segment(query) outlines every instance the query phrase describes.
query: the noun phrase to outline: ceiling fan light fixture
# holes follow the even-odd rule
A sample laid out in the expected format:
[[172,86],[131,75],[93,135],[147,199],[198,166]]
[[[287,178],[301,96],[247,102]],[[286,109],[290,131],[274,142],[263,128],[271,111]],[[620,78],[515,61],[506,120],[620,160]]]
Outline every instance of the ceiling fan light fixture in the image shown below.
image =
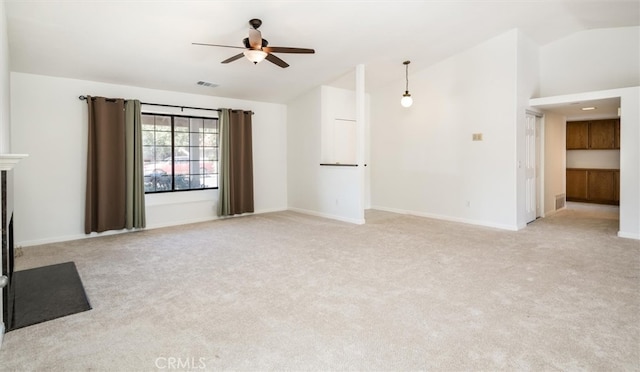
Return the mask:
[[406,80],[406,89],[401,99],[401,105],[406,108],[410,107],[413,103],[413,100],[408,90],[408,66],[410,63],[410,61],[406,61],[402,63],[405,65],[405,69],[406,75],[405,74]]
[[243,52],[244,56],[249,60],[255,64],[256,64],[262,61],[266,58],[268,54],[261,50],[250,49],[252,50],[247,50]]
[[261,26],[262,21],[258,19],[252,19],[248,22],[252,27],[249,31],[248,37],[242,40],[244,47],[217,44],[199,43],[191,43],[194,45],[198,45],[219,47],[239,49],[245,50],[220,62],[223,64],[231,63],[242,58],[243,56],[255,64],[260,62],[265,59],[270,62],[282,68],[286,68],[290,65],[272,53],[315,54],[315,49],[291,47],[278,47],[270,46],[267,40],[263,38],[261,32],[257,29]]

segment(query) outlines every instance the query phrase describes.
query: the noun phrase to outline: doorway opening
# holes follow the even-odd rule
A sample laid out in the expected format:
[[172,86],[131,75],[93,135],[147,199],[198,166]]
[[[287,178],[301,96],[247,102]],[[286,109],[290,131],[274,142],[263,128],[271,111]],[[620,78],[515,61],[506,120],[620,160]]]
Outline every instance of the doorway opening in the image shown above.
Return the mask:
[[[544,139],[543,146],[544,180],[541,188],[548,194],[543,199],[543,216],[567,208],[570,203],[592,203],[596,205],[619,205],[620,175],[620,112],[621,100],[619,96],[605,99],[570,101],[538,108],[544,113]],[[619,208],[610,209],[617,213],[619,218]]]

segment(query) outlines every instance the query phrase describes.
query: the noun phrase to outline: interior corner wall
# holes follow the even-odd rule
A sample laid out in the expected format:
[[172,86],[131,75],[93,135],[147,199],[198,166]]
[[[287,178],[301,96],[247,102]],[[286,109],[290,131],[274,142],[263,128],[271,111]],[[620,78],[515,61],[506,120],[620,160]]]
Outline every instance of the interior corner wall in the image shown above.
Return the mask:
[[287,108],[287,160],[288,208],[295,210],[320,210],[315,197],[320,194],[319,185],[318,165],[320,161],[321,143],[321,87],[317,87],[288,103]]
[[514,212],[516,215],[518,228],[524,228],[528,222],[526,211],[526,158],[527,160],[526,135],[527,111],[530,107],[529,103],[530,99],[539,93],[539,48],[537,44],[521,31],[517,30],[517,78],[516,82],[517,102],[517,107],[515,115],[517,157],[513,165],[517,172],[517,206]]
[[[371,91],[371,195],[373,208],[514,230],[518,228],[516,217],[517,178],[516,169],[517,50],[518,30],[512,30],[424,70],[409,74],[409,87],[415,103],[409,108],[403,108],[398,101],[404,89],[404,81],[400,76],[396,83]],[[473,133],[482,133],[483,141],[472,141]]]
[[620,223],[618,235],[622,237],[636,239],[640,240],[640,87],[622,89],[621,99],[620,148]]
[[542,97],[638,86],[640,86],[640,26],[631,27],[585,30],[545,45],[540,49],[541,65],[541,89],[540,93]]
[[[21,191],[15,195],[15,215],[20,221],[15,230],[16,244],[24,246],[76,239],[86,237],[84,229],[87,135],[87,104],[77,98],[81,95],[119,97],[157,103],[213,108],[224,107],[252,110],[255,114],[252,119],[253,127],[254,198],[256,213],[287,209],[286,132],[286,109],[284,105],[158,90],[13,72],[11,73],[12,143],[15,148],[30,155],[15,170],[15,188]],[[200,190],[176,193],[146,194],[147,227],[152,228],[216,219],[217,190]]]
[[3,0],[0,4],[0,93],[0,154],[11,153],[10,128],[10,86],[9,51],[7,31],[7,23],[5,5]]
[[544,189],[544,212],[545,216],[555,213],[555,200],[558,195],[565,194],[566,188],[566,122],[565,117],[548,111],[544,116],[544,178],[545,182]]

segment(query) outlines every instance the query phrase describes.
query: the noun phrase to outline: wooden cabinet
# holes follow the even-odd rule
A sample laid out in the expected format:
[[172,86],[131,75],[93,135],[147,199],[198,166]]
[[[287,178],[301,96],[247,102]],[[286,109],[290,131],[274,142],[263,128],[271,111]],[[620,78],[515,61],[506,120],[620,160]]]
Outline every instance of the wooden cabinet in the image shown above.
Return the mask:
[[566,169],[566,193],[568,201],[572,201],[587,202],[605,204],[619,204],[619,171],[611,169]]
[[605,120],[577,121],[567,122],[566,133],[566,146],[567,150],[580,149],[620,149],[620,124],[619,119],[607,119]]
[[587,201],[587,171],[582,169],[566,169],[566,197],[568,201]]
[[614,191],[614,172],[609,170],[589,170],[587,173],[587,200],[591,202],[600,203],[611,203],[615,200]]
[[589,121],[576,121],[574,122],[567,122],[566,131],[566,149],[588,149],[589,141]]
[[599,120],[589,122],[589,149],[615,149],[615,129],[617,120]]

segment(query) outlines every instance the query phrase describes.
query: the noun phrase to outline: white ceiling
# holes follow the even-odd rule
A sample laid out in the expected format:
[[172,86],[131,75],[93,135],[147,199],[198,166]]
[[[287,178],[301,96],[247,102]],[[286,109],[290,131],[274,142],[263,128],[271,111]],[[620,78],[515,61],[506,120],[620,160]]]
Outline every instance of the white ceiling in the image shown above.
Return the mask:
[[[621,102],[620,97],[616,98],[612,98],[588,100],[584,100],[544,105],[537,105],[536,108],[545,111],[550,111],[560,115],[565,116],[567,120],[603,119],[617,118]],[[583,108],[595,108],[592,110],[583,110]]]
[[[490,38],[516,27],[542,45],[585,29],[636,26],[640,24],[640,1],[415,1],[319,1],[302,0],[292,1],[174,1],[69,0],[29,1],[7,0],[6,4],[11,70],[16,71],[224,97],[283,103],[320,84],[351,85],[350,73],[359,63],[366,64],[366,87],[370,89],[396,81],[401,90],[404,85],[404,60],[411,60],[410,72],[422,69]],[[191,42],[198,42],[241,46],[247,34],[251,17],[263,20],[261,32],[272,46],[315,48],[315,55],[278,54],[291,67],[282,69],[266,61],[254,66],[243,58],[227,65],[219,62],[241,51],[235,49],[195,46]],[[214,88],[201,87],[195,83],[202,80],[220,85]]]

